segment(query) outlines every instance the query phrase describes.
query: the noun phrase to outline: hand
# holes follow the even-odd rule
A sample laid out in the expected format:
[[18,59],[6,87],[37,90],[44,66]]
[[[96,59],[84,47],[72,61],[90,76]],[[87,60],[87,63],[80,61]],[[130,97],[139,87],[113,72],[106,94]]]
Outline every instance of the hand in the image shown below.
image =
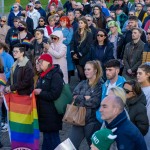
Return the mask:
[[35,95],[39,95],[41,93],[42,89],[35,89],[34,92]]
[[10,87],[11,86],[6,86],[4,90],[4,92],[9,93],[11,92]]
[[73,57],[74,59],[78,59],[77,54],[74,54]]
[[132,70],[130,69],[129,69],[126,71],[130,74],[132,74]]
[[43,43],[43,47],[48,50],[50,48],[50,44],[48,43]]
[[90,96],[84,96],[86,100],[90,99],[92,97]]
[[0,98],[4,97],[3,96],[3,92],[1,90],[0,94]]
[[74,95],[73,98],[74,99],[76,99],[78,95]]

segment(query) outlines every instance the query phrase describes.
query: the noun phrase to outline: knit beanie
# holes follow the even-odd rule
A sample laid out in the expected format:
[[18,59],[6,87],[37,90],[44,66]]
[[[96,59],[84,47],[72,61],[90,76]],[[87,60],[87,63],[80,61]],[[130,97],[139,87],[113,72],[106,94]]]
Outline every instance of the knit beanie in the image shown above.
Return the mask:
[[111,145],[114,141],[114,140],[117,136],[118,135],[113,135],[113,131],[109,129],[105,128],[104,128],[100,130],[95,132],[92,136],[91,140],[94,146],[96,146],[98,149],[103,150],[109,150],[109,149]]
[[51,64],[53,64],[52,56],[48,54],[43,54],[39,57],[38,61],[41,60],[43,60],[49,62]]

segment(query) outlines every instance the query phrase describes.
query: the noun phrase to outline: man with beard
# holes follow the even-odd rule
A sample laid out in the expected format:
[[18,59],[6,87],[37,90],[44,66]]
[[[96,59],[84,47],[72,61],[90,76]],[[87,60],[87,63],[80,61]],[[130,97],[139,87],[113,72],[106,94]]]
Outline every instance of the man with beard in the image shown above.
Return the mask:
[[123,58],[124,66],[123,73],[122,75],[127,79],[125,80],[135,79],[136,77],[136,73],[138,68],[142,63],[142,54],[144,50],[144,42],[142,42],[140,38],[142,33],[141,29],[139,28],[133,28],[132,31],[132,41],[130,42],[126,45],[124,54]]
[[[124,82],[126,81],[124,77],[118,75],[120,71],[120,63],[119,61],[115,59],[110,59],[112,60],[107,61],[106,65],[105,63],[106,75],[107,79],[105,83],[103,84],[102,89],[102,94],[101,101],[108,95],[109,91],[111,88],[116,86],[119,87],[123,87]],[[102,122],[101,116],[100,115],[99,110],[97,110],[96,115],[97,118],[99,122]]]
[[[128,43],[132,41],[132,30],[133,28],[137,28],[138,26],[138,18],[135,16],[130,16],[128,20],[128,29],[125,34],[125,45]],[[140,28],[141,30],[141,39],[145,44],[146,42],[146,38],[145,31],[144,30]]]

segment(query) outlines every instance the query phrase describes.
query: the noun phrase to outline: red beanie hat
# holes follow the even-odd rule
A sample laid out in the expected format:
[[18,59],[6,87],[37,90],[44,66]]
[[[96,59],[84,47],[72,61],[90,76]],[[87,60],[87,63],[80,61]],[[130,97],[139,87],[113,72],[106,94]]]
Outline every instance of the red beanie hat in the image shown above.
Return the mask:
[[39,57],[38,61],[41,60],[43,60],[49,62],[51,64],[53,64],[52,56],[48,54],[43,54]]

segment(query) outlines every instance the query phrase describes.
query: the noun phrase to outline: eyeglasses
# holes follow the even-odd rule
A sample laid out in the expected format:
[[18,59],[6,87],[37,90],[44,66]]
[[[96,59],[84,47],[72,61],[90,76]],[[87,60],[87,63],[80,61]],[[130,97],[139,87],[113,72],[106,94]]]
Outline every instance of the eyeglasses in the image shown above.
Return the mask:
[[98,34],[97,33],[97,37],[101,36],[99,37],[104,37],[106,35]]
[[17,51],[13,50],[13,53],[19,53],[19,51]]
[[134,92],[127,89],[123,88],[126,94],[129,94],[130,92]]
[[150,35],[150,32],[145,33],[148,35]]
[[35,35],[40,35],[40,33],[35,33]]
[[59,38],[55,37],[51,37],[52,40],[57,40]]
[[3,23],[7,22],[4,20],[0,20],[0,22],[5,22]]
[[39,22],[44,22],[44,20],[39,20]]

